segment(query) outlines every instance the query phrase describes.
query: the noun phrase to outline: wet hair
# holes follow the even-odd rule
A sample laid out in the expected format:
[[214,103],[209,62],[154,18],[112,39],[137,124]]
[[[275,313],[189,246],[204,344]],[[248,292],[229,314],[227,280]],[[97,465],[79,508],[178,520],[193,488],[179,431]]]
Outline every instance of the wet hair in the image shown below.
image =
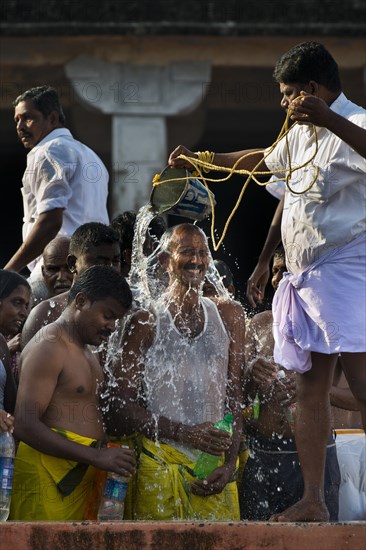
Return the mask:
[[68,297],[68,305],[73,302],[78,293],[83,293],[93,302],[105,299],[109,297],[114,299],[127,309],[132,305],[132,294],[129,286],[125,278],[113,268],[109,266],[97,265],[88,268],[82,273],[78,277],[70,289]]
[[166,230],[161,239],[160,246],[160,250],[163,252],[171,252],[171,242],[173,237],[176,233],[180,233],[184,232],[189,233],[194,233],[198,234],[204,238],[208,247],[207,239],[206,235],[201,228],[196,225],[189,223],[184,223],[177,225],[171,227]]
[[41,112],[45,118],[53,111],[57,112],[59,116],[59,122],[64,125],[65,121],[65,115],[63,111],[57,91],[53,87],[47,86],[37,86],[29,89],[17,97],[13,103],[13,107],[15,107],[21,102],[31,100],[34,104],[37,110]]
[[88,222],[78,227],[70,238],[69,253],[76,256],[86,252],[91,246],[99,246],[103,244],[110,244],[119,243],[119,237],[117,232],[110,226],[97,222]]
[[341,84],[338,66],[336,62],[329,52],[322,44],[315,42],[304,42],[295,46],[283,55],[276,64],[273,75],[275,80],[279,83],[290,84],[307,84],[312,80],[324,86],[329,90],[333,92],[337,92],[341,90]]
[[[126,211],[112,219],[111,226],[118,232],[120,241],[121,253],[126,249],[132,250],[134,234],[135,225],[137,214],[133,211]],[[164,220],[161,216],[157,216],[149,223],[149,234],[159,240],[166,230],[166,224]]]
[[273,258],[274,261],[277,258],[283,260],[283,262],[286,262],[286,257],[284,248],[281,244],[280,246],[278,246],[274,253]]
[[220,260],[214,260],[214,264],[220,276],[225,287],[227,289],[230,285],[234,285],[232,272],[231,271],[229,267],[224,261]]
[[133,240],[134,234],[134,230],[136,219],[136,213],[133,211],[126,211],[114,218],[111,223],[111,226],[115,229],[119,236],[119,240],[120,244],[121,252],[126,249],[132,249]]
[[21,275],[16,272],[7,270],[0,269],[0,300],[5,298],[9,296],[17,287],[22,285],[31,290],[30,286],[26,279]]

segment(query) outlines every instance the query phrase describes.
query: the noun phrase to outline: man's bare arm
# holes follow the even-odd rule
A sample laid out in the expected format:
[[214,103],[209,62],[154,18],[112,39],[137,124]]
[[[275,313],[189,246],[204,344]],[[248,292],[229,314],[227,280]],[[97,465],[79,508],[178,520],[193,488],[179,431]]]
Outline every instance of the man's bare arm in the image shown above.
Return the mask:
[[264,298],[265,288],[269,279],[270,273],[270,261],[275,251],[281,240],[281,226],[284,202],[283,198],[279,203],[274,214],[270,227],[268,231],[267,237],[261,252],[256,266],[248,280],[246,293],[249,302],[252,307],[256,306],[257,302],[261,303]]
[[63,208],[57,208],[40,214],[27,238],[8,262],[4,268],[15,271],[20,271],[28,265],[32,261],[41,255],[46,245],[56,236],[62,225],[63,212]]
[[192,493],[202,496],[207,496],[220,493],[231,480],[236,467],[242,429],[242,421],[243,417],[242,412],[243,399],[242,392],[242,374],[244,369],[245,315],[242,306],[235,302],[218,303],[219,311],[231,340],[229,352],[229,357],[227,391],[227,406],[234,416],[233,431],[230,447],[225,451],[225,461],[224,465],[217,468],[203,481],[197,480],[193,483],[191,489]]
[[49,455],[92,465],[101,469],[113,471],[120,474],[131,474],[134,469],[134,460],[131,452],[127,453],[127,449],[121,453],[119,449],[97,449],[72,442],[53,431],[42,420],[47,410],[50,405],[58,384],[58,380],[63,368],[62,362],[64,355],[64,351],[58,347],[56,343],[44,341],[44,343],[25,351],[23,355],[23,364],[15,412],[15,437],[41,452]]
[[[213,164],[221,167],[232,168],[235,164],[237,169],[244,169],[250,171],[256,168],[257,171],[267,172],[268,169],[264,161],[264,156],[263,149],[251,149],[249,150],[245,150],[227,153],[215,153],[214,155]],[[187,157],[197,158],[197,154],[191,151],[182,145],[179,145],[170,155],[168,162],[171,167],[192,169],[193,165],[188,161],[183,159],[179,159],[178,156],[183,154]],[[238,163],[238,160],[245,156],[245,158]]]

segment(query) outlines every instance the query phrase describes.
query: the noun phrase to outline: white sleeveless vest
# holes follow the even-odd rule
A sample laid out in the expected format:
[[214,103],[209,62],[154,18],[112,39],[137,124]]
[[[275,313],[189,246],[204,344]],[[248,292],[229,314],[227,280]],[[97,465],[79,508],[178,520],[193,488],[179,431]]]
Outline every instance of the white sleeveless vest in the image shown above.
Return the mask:
[[[209,299],[201,297],[200,301],[204,314],[204,326],[202,332],[194,338],[188,338],[179,332],[168,309],[157,316],[155,339],[146,356],[144,378],[144,388],[148,408],[154,415],[167,417],[171,420],[189,425],[194,425],[206,422],[216,422],[224,416],[225,408],[229,346],[230,340],[215,303]],[[183,452],[194,460],[198,453],[191,448],[187,448],[172,440],[165,440],[168,444]]]

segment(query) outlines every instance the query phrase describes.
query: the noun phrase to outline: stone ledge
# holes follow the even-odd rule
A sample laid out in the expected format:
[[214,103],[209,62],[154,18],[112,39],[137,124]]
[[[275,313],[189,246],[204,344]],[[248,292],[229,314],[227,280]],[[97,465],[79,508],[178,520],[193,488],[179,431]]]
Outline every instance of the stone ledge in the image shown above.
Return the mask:
[[0,550],[10,549],[19,550],[125,550],[257,550],[265,548],[271,550],[365,550],[366,532],[366,522],[337,523],[333,524],[301,523],[297,524],[242,522],[238,523],[180,522],[133,522],[109,523],[87,522],[74,523],[38,522],[5,522],[0,525]]

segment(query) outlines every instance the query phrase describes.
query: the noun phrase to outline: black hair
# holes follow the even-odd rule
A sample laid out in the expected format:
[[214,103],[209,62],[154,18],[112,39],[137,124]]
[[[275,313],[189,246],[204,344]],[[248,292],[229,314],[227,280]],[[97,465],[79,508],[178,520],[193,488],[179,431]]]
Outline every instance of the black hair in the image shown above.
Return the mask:
[[97,265],[88,268],[80,274],[70,289],[68,297],[68,304],[72,303],[78,293],[83,293],[93,302],[101,300],[110,297],[114,299],[127,309],[132,305],[132,294],[129,286],[125,278],[113,268],[109,266]]
[[[121,253],[127,249],[132,250],[135,226],[137,214],[133,211],[126,211],[112,219],[111,225],[117,232],[119,235]],[[166,224],[164,220],[161,216],[155,216],[149,224],[148,232],[151,237],[155,237],[158,241],[166,230]]]
[[273,260],[277,258],[281,259],[285,262],[286,261],[286,257],[284,247],[281,245],[279,245],[276,249],[273,256]]
[[41,112],[45,118],[53,111],[57,112],[59,116],[59,123],[64,124],[66,119],[60,101],[57,91],[52,87],[44,85],[45,86],[32,87],[17,97],[13,103],[13,107],[16,107],[21,101],[31,100],[34,104],[37,110]]
[[338,66],[336,62],[329,52],[322,44],[315,42],[303,42],[293,47],[280,58],[275,67],[273,75],[275,79],[278,83],[291,84],[307,84],[312,80],[326,87],[329,91],[336,92],[341,91],[341,84]]
[[9,296],[17,287],[22,285],[31,290],[31,288],[27,280],[23,276],[18,273],[13,271],[0,269],[0,300],[5,298]]
[[99,246],[102,244],[110,244],[119,243],[119,237],[117,232],[110,226],[97,222],[88,222],[78,227],[70,238],[69,253],[77,256],[82,253],[84,253],[92,246]]
[[133,240],[134,234],[134,230],[136,219],[136,212],[132,211],[126,211],[116,217],[112,220],[111,225],[116,231],[118,233],[119,237],[121,252],[126,249],[132,249]]
[[233,281],[233,276],[231,271],[229,267],[224,261],[220,260],[214,260],[214,264],[220,276],[225,287],[226,288],[230,287],[229,286],[234,284]]

